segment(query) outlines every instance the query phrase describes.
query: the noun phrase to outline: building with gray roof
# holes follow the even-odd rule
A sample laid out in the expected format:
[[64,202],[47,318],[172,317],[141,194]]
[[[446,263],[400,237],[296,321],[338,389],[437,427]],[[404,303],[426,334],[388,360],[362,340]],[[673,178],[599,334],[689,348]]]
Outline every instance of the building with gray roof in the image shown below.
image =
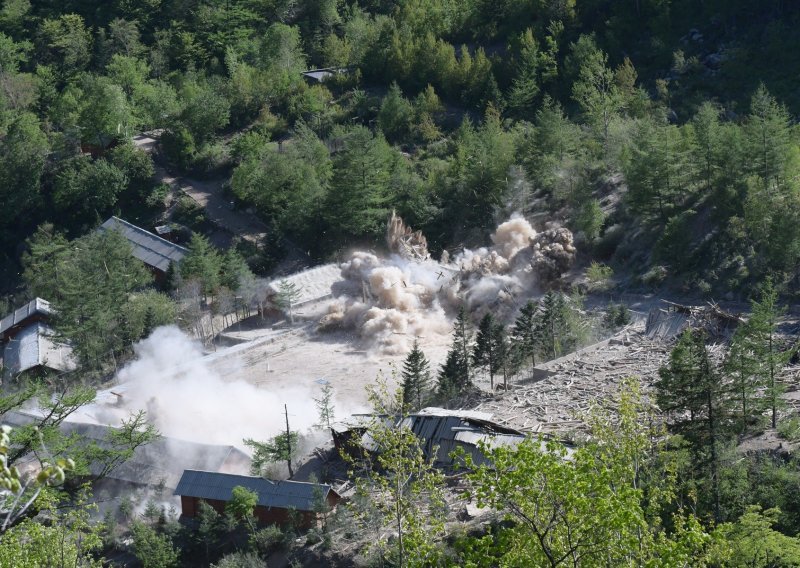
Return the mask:
[[97,229],[101,231],[117,230],[131,243],[133,256],[140,260],[158,275],[165,275],[172,263],[178,264],[188,252],[186,248],[162,238],[157,235],[117,217],[111,217]]
[[3,375],[11,376],[37,368],[44,368],[59,371],[67,371],[75,368],[70,347],[56,340],[54,330],[47,324],[53,313],[50,303],[40,298],[35,298],[0,321],[0,353]]
[[301,525],[308,527],[313,525],[321,503],[326,503],[330,508],[335,507],[341,498],[330,485],[286,480],[274,481],[259,477],[191,470],[185,470],[173,494],[181,497],[182,515],[189,518],[195,517],[198,512],[200,500],[205,502],[219,512],[223,514],[226,503],[230,501],[235,487],[243,487],[256,493],[258,498],[254,513],[260,522],[266,524],[284,524],[289,522],[292,510],[300,515]]

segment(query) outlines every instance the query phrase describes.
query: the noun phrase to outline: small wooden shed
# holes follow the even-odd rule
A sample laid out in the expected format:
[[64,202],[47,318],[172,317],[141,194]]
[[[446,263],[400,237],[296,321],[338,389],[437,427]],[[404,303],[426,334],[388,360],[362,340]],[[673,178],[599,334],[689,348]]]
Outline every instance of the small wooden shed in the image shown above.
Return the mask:
[[275,481],[258,477],[192,470],[185,470],[173,494],[181,497],[182,517],[193,518],[198,514],[200,501],[204,501],[218,512],[223,513],[235,487],[240,486],[255,492],[258,496],[258,503],[254,511],[259,523],[284,525],[289,523],[293,511],[298,514],[300,527],[309,528],[316,523],[320,500],[324,500],[332,510],[342,499],[329,485],[285,480]]

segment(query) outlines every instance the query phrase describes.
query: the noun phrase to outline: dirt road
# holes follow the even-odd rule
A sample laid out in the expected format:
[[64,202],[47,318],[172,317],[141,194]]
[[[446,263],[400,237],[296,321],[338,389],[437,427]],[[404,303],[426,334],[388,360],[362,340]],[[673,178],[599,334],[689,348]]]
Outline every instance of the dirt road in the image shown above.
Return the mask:
[[[255,244],[261,243],[266,231],[266,225],[255,216],[245,211],[234,210],[230,201],[225,198],[222,179],[202,181],[174,175],[164,166],[155,164],[155,177],[158,182],[167,184],[188,196],[205,209],[206,214],[210,221],[220,228]],[[157,143],[157,139],[155,135],[142,134],[134,137],[133,141],[135,146],[151,154],[155,154]]]

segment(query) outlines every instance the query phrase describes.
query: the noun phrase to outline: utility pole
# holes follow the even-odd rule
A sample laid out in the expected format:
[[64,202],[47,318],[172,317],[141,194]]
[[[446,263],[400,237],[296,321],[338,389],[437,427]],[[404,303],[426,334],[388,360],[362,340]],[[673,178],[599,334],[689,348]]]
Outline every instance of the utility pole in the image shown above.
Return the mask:
[[288,415],[288,409],[286,403],[285,405],[286,433],[287,458],[287,462],[290,480],[293,476],[292,462],[291,457],[292,453],[291,440],[291,434],[289,426]]

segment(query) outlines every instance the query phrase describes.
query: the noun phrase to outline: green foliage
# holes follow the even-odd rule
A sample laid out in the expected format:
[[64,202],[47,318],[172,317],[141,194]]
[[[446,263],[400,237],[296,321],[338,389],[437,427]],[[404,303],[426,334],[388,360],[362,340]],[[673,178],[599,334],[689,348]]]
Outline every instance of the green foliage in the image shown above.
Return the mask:
[[53,200],[57,211],[71,220],[73,226],[81,227],[95,219],[102,219],[111,211],[119,196],[128,186],[129,181],[124,172],[104,159],[93,161],[85,157],[79,157],[65,163],[56,178],[53,196]]
[[200,282],[204,295],[211,295],[220,285],[220,273],[222,265],[222,260],[219,254],[206,238],[197,233],[193,233],[188,247],[189,251],[180,264],[181,276],[185,279],[195,279]]
[[214,568],[262,568],[266,565],[264,561],[257,553],[237,551],[224,556],[217,562],[211,565]]
[[539,339],[543,355],[547,358],[554,359],[574,350],[585,338],[586,328],[577,310],[576,301],[560,293],[549,291],[542,300],[541,312],[537,322],[536,334]]
[[605,221],[605,215],[599,203],[596,199],[589,199],[583,203],[576,214],[575,225],[578,230],[582,231],[587,241],[592,242],[598,237]]
[[364,238],[375,239],[382,235],[389,212],[389,182],[397,158],[381,134],[374,135],[365,127],[358,126],[349,129],[335,132],[334,136],[340,139],[344,148],[335,155],[333,163],[334,167],[331,188],[326,201],[324,215],[331,232],[335,238],[347,237],[356,240]]
[[593,287],[601,288],[602,289],[608,287],[609,283],[608,281],[612,278],[614,273],[612,268],[606,265],[593,261],[592,261],[590,265],[586,270],[586,278]]
[[351,460],[352,468],[362,470],[365,474],[356,478],[356,494],[351,511],[364,528],[375,531],[389,525],[398,538],[387,541],[378,539],[370,543],[369,548],[384,558],[389,557],[400,566],[416,567],[436,565],[442,555],[438,541],[444,532],[445,503],[442,488],[444,480],[442,473],[433,467],[434,456],[426,457],[418,439],[408,426],[403,423],[403,413],[397,419],[387,422],[379,417],[385,415],[394,416],[403,406],[402,389],[390,394],[384,381],[379,379],[376,386],[368,387],[369,398],[377,417],[371,420],[368,431],[377,449],[377,457],[367,457],[369,464]]
[[536,363],[536,357],[541,348],[541,341],[539,321],[539,305],[530,299],[520,310],[519,314],[515,320],[511,335],[513,349],[520,360],[529,358],[532,370]]
[[[70,342],[79,362],[89,368],[98,368],[128,348],[134,339],[130,325],[136,321],[129,313],[131,307],[151,305],[156,311],[157,320],[166,323],[172,311],[171,303],[157,296],[147,296],[137,301],[133,299],[134,293],[143,291],[153,280],[142,263],[132,256],[129,242],[118,231],[93,232],[70,243],[49,225],[43,225],[28,242],[29,252],[23,259],[25,271],[23,275],[32,295],[50,299],[56,311],[54,326],[58,336]],[[126,330],[122,324],[125,320],[129,323]]]
[[462,219],[467,227],[474,227],[485,231],[493,227],[494,214],[504,203],[508,191],[507,176],[513,157],[513,138],[503,130],[499,114],[494,108],[488,108],[484,123],[477,131],[467,119],[463,122],[457,134],[457,144],[449,175],[453,181],[446,210],[456,218]]
[[287,280],[282,280],[278,287],[278,292],[275,298],[275,302],[278,307],[289,312],[291,322],[294,323],[294,306],[298,300],[302,297],[302,288],[294,282]]
[[246,202],[254,204],[261,214],[277,225],[281,231],[296,238],[313,250],[318,250],[320,246],[321,227],[325,201],[332,175],[332,162],[327,148],[312,130],[300,123],[295,129],[295,138],[285,151],[258,150],[254,148],[247,151],[241,164],[235,170],[231,180],[231,187],[235,195]]
[[487,313],[480,321],[471,355],[474,368],[487,368],[490,379],[490,388],[494,391],[494,376],[498,371],[502,371],[505,379],[507,380],[506,365],[508,361],[509,347],[506,338],[505,326],[501,323],[496,322],[491,313]]
[[0,211],[0,227],[5,235],[12,235],[12,228],[32,216],[40,204],[40,182],[49,148],[48,139],[42,131],[38,120],[33,114],[21,113],[7,125],[5,135],[0,141],[0,199],[5,204]]
[[594,130],[597,137],[602,141],[604,148],[607,148],[611,124],[622,109],[623,101],[619,88],[614,79],[614,72],[608,65],[608,55],[595,46],[593,39],[582,36],[579,41],[584,40],[584,44],[573,44],[571,55],[580,63],[578,79],[572,86],[572,96],[581,108],[588,122]]
[[61,566],[69,565],[90,568],[99,568],[105,564],[104,560],[95,556],[102,547],[99,526],[90,524],[90,514],[93,506],[88,504],[86,495],[81,495],[76,501],[73,507],[59,508],[52,500],[42,508],[52,521],[46,524],[30,518],[26,518],[3,533],[0,545],[0,566],[17,567]]
[[314,401],[318,411],[318,427],[323,428],[330,428],[335,421],[335,411],[333,403],[334,391],[333,387],[330,383],[326,383],[321,390],[320,398],[315,398]]
[[284,432],[273,437],[265,442],[261,442],[251,439],[244,439],[244,444],[253,450],[251,466],[251,475],[264,475],[265,469],[268,465],[284,462],[289,462],[297,457],[299,450],[299,433],[294,430],[288,433]]
[[611,330],[615,330],[621,327],[623,327],[629,324],[631,320],[630,312],[624,304],[613,304],[613,303],[608,306],[604,316],[604,325]]
[[440,398],[445,401],[468,392],[472,386],[471,360],[472,346],[472,336],[471,323],[466,309],[462,304],[454,324],[453,343],[439,372],[437,382],[437,393]]
[[750,367],[755,388],[763,389],[763,406],[770,412],[772,428],[777,428],[778,411],[784,404],[782,395],[785,387],[777,378],[779,371],[788,361],[792,354],[792,350],[784,351],[776,336],[779,317],[785,312],[778,304],[778,294],[769,278],[764,284],[760,292],[759,299],[751,301],[751,317],[738,333],[736,349],[749,352],[750,360],[745,363],[745,375]]
[[136,520],[131,527],[133,535],[133,552],[144,568],[176,568],[179,564],[179,552],[173,545],[172,541],[167,535],[159,534],[155,528]]
[[284,547],[288,544],[288,535],[282,531],[280,527],[276,525],[270,525],[254,532],[250,537],[249,544],[261,557],[265,557],[274,552]]
[[430,372],[430,364],[420,347],[419,342],[415,339],[412,349],[406,357],[403,363],[403,368],[401,373],[402,383],[403,402],[405,408],[421,409],[429,393],[431,379]]
[[393,83],[389,89],[389,91],[383,100],[377,117],[379,127],[389,140],[394,141],[406,139],[410,133],[412,125],[413,115],[413,108],[410,102],[404,98],[400,89],[397,83]]
[[254,510],[258,503],[258,497],[257,493],[241,486],[237,486],[232,489],[231,499],[225,504],[225,513],[247,525],[252,533],[255,529]]
[[763,511],[760,506],[755,505],[749,507],[736,523],[725,523],[718,526],[715,531],[722,540],[712,548],[710,555],[716,565],[735,567],[761,566],[782,567],[794,566],[800,564],[800,540],[780,533],[772,528],[781,512],[777,509],[770,509]]
[[[613,417],[596,411],[591,419],[592,435],[591,440],[569,453],[559,442],[529,439],[515,447],[482,447],[492,465],[481,465],[468,475],[470,486],[469,494],[478,504],[496,510],[511,522],[494,535],[486,535],[478,545],[467,548],[462,563],[472,566],[483,566],[488,551],[500,565],[518,566],[605,565],[625,566],[646,565],[702,565],[704,550],[710,539],[692,516],[677,515],[674,522],[683,528],[674,535],[664,533],[652,516],[671,500],[674,477],[659,472],[659,432],[642,427],[639,414],[647,412],[636,384],[628,380],[620,392],[619,414]],[[674,563],[681,557],[686,558],[682,564]],[[467,467],[474,467],[468,456]]]

